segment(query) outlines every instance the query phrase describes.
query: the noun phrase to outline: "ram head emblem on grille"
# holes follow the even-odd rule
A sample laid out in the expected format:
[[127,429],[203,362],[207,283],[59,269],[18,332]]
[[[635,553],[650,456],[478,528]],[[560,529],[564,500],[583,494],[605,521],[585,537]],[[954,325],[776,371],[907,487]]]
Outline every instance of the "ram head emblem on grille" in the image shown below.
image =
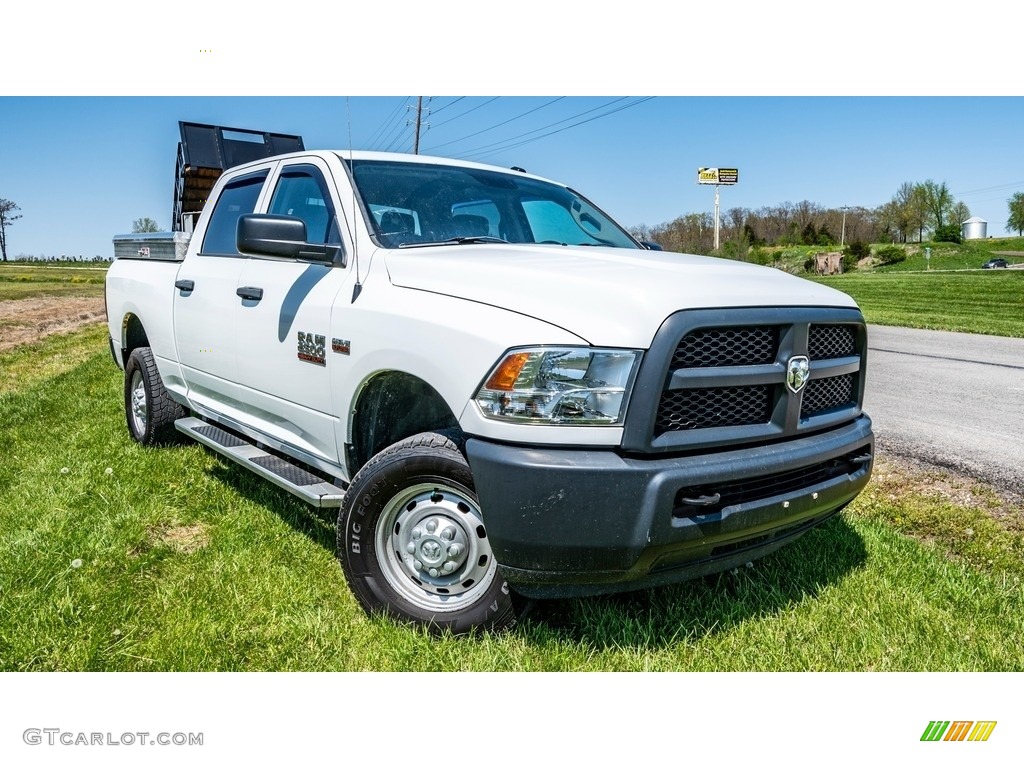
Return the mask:
[[800,355],[789,358],[787,365],[786,385],[794,393],[799,393],[809,379],[810,367],[808,357]]

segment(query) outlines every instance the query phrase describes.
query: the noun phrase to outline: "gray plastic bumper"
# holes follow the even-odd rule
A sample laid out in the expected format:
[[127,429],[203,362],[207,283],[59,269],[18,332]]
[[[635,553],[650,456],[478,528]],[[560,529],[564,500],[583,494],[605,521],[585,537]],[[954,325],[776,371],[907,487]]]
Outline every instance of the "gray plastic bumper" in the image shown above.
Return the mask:
[[873,437],[870,419],[863,415],[844,427],[786,442],[723,452],[666,458],[631,458],[610,450],[568,450],[503,445],[472,438],[465,444],[491,544],[508,581],[526,595],[544,597],[607,593],[676,582],[728,569],[770,553],[843,508],[861,491],[870,478]]

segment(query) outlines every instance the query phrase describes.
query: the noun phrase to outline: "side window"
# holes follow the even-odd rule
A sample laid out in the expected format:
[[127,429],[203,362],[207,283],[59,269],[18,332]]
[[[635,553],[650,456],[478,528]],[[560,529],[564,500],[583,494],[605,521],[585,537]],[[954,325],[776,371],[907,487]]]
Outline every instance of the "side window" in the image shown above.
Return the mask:
[[310,165],[298,165],[289,167],[282,171],[273,196],[268,213],[293,216],[301,219],[306,223],[307,242],[321,244],[340,244],[341,240],[334,208],[323,177],[318,169]]
[[237,222],[241,216],[253,213],[262,187],[267,177],[267,171],[238,178],[226,186],[218,199],[205,235],[201,252],[205,255],[220,255],[237,256],[236,239]]

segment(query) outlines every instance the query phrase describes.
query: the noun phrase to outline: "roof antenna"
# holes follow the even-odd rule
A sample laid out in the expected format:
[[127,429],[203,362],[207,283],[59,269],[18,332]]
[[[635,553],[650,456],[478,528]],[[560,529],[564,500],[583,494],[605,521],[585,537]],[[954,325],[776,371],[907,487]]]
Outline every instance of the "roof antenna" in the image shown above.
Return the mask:
[[350,304],[354,303],[363,288],[360,279],[358,257],[358,234],[355,224],[355,217],[357,211],[353,164],[353,152],[351,128],[351,114],[349,96],[345,97],[349,147],[349,166],[348,171],[350,184],[352,191],[352,214],[353,264],[355,280]]

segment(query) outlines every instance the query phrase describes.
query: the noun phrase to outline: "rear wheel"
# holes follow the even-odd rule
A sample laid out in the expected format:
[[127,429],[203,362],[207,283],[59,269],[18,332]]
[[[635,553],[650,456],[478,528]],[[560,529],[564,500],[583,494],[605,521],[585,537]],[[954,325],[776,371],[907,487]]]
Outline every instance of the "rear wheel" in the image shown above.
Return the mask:
[[400,620],[424,625],[432,630],[466,633],[476,629],[497,630],[514,624],[515,617],[511,597],[490,546],[468,464],[452,437],[441,433],[424,433],[397,443],[378,454],[355,476],[340,510],[338,525],[338,554],[354,595],[368,613],[385,613]]
[[187,415],[186,410],[171,398],[163,384],[150,348],[141,346],[132,352],[125,366],[124,398],[127,427],[133,439],[144,445],[153,445],[177,441],[179,433],[175,430],[174,421]]

